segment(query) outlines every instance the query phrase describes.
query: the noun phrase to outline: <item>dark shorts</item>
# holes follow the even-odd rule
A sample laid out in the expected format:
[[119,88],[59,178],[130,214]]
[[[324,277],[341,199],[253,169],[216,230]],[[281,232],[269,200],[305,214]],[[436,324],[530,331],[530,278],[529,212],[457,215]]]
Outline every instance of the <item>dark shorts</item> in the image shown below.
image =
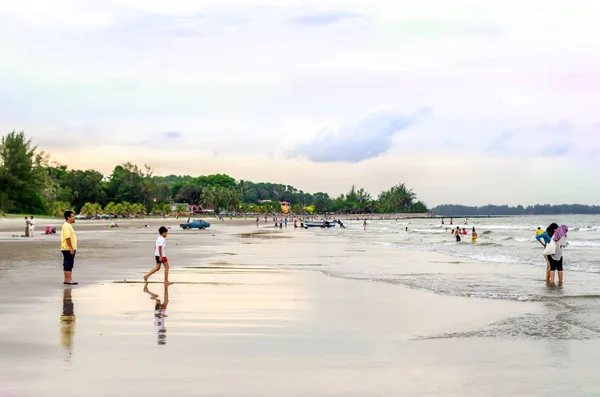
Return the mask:
[[66,271],[72,271],[74,264],[74,262],[76,251],[72,254],[68,250],[66,251],[61,251],[63,255],[63,270]]
[[548,260],[550,263],[550,270],[553,271],[563,271],[563,259],[562,256],[560,260],[555,260],[551,257],[553,256],[548,256]]
[[[156,264],[161,264],[165,262],[169,262],[167,261],[169,260],[163,261],[161,257],[157,256],[155,256]],[[166,257],[165,258],[166,260]]]
[[456,241],[459,242],[461,241],[461,238],[458,234],[456,237]]

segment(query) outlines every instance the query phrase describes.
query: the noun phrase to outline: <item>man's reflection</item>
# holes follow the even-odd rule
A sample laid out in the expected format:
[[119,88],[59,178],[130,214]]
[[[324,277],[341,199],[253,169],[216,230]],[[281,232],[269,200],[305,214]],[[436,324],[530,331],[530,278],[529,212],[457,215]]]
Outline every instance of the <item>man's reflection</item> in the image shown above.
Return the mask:
[[154,324],[157,331],[158,337],[158,345],[166,345],[166,331],[165,322],[167,315],[167,307],[169,302],[169,298],[168,289],[170,284],[166,283],[164,285],[164,299],[162,303],[159,296],[148,289],[148,283],[146,283],[144,287],[144,292],[148,293],[155,302],[154,315]]
[[74,313],[74,305],[72,299],[72,288],[65,288],[63,292],[63,308],[61,318],[61,343],[63,347],[69,351],[71,351],[73,346],[73,339],[75,332],[75,327],[76,317]]

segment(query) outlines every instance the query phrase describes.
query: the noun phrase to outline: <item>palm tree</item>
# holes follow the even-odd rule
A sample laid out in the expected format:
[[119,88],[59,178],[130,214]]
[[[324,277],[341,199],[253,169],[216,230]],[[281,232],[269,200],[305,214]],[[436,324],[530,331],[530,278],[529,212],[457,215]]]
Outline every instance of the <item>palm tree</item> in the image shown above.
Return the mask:
[[227,204],[229,208],[234,212],[237,207],[242,201],[242,193],[236,189],[228,189],[226,193]]
[[215,187],[213,186],[209,186],[211,187],[207,187],[203,190],[201,200],[203,205],[207,208],[212,208],[216,210],[216,208],[218,204],[218,192],[217,192]]
[[107,214],[114,215],[116,214],[115,210],[115,206],[116,204],[114,202],[110,202],[105,206],[104,211]]

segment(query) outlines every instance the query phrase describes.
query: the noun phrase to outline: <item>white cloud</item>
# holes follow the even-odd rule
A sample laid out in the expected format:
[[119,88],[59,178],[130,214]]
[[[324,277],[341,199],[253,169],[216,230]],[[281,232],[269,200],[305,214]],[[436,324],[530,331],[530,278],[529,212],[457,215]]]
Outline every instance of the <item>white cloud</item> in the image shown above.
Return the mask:
[[355,123],[343,125],[339,131],[335,132],[327,128],[319,132],[311,141],[297,144],[291,154],[304,156],[310,160],[318,162],[357,162],[382,155],[389,149],[394,135],[413,126],[422,117],[430,112],[427,108],[407,115],[393,109],[381,109],[372,112]]

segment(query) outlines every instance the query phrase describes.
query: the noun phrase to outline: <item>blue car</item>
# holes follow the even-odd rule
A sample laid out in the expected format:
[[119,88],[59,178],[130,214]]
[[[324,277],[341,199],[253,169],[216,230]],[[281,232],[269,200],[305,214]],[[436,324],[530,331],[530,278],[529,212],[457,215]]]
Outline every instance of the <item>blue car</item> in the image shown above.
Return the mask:
[[184,230],[198,228],[196,229],[203,230],[207,228],[210,227],[210,223],[207,222],[203,220],[192,220],[194,221],[187,222],[180,225]]

